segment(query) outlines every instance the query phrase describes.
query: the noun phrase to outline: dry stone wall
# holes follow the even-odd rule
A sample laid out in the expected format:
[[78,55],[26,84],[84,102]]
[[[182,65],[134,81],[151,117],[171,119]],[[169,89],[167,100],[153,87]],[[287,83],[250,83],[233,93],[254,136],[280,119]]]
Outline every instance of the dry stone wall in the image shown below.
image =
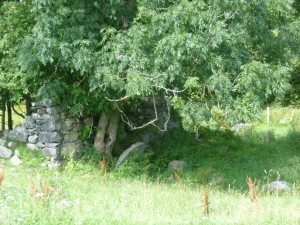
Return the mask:
[[79,140],[78,133],[84,125],[84,122],[76,118],[69,118],[66,113],[62,111],[61,107],[50,100],[46,99],[46,100],[32,104],[33,113],[25,118],[22,125],[16,126],[14,130],[5,132],[5,137],[9,139],[16,140],[20,142],[27,143],[27,147],[33,150],[40,150],[44,156],[57,158],[62,155],[69,155],[81,149],[83,144],[81,140]]

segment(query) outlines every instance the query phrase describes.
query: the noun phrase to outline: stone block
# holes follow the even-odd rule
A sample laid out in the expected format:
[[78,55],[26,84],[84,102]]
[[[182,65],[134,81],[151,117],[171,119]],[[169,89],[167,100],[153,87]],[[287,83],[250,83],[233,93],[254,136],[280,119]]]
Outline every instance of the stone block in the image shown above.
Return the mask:
[[57,148],[62,144],[60,143],[45,143],[45,147],[52,148]]
[[48,148],[46,147],[42,149],[42,155],[46,157],[55,157],[53,158],[57,157],[58,149],[54,148]]
[[68,134],[64,136],[64,142],[74,142],[78,140],[78,133],[76,132],[70,132],[72,133],[68,133]]
[[46,108],[47,113],[52,114],[58,114],[62,111],[61,107],[55,106],[57,107],[52,107]]
[[38,140],[38,136],[37,135],[33,135],[28,137],[28,142],[31,143],[35,144]]
[[42,116],[46,114],[47,114],[47,112],[46,108],[41,108],[37,110],[37,113]]
[[56,104],[53,100],[49,99],[45,99],[40,102],[44,105],[42,106],[48,107],[52,107],[57,106],[57,102]]
[[39,150],[39,149],[35,144],[31,143],[27,143],[26,145],[28,149],[33,150]]
[[61,122],[58,120],[54,120],[50,119],[46,121],[47,122],[40,126],[41,131],[51,132],[60,130],[61,128]]
[[57,132],[41,132],[39,135],[39,141],[42,143],[58,143],[63,141],[63,138],[61,134]]
[[82,146],[81,143],[67,143],[65,144],[64,144],[61,150],[61,154],[65,156],[70,156],[75,153],[79,151],[80,150]]
[[64,122],[64,128],[69,131],[70,130],[72,130],[75,124],[75,120],[73,119],[66,119]]
[[45,144],[44,144],[40,142],[36,143],[38,144],[35,144],[36,147],[40,149],[45,147]]
[[28,133],[25,127],[21,126],[16,126],[15,129],[8,132],[7,135],[8,138],[13,140],[17,140],[17,141],[26,143],[27,142],[28,134]]
[[24,120],[23,124],[25,128],[30,129],[35,128],[36,123],[35,119],[29,116],[27,116]]

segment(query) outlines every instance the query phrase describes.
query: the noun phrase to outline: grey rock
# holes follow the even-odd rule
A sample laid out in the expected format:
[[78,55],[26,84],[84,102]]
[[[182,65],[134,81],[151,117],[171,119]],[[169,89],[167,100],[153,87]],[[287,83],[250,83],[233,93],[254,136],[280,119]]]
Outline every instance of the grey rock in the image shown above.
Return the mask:
[[64,156],[70,156],[75,155],[73,154],[77,152],[82,148],[82,144],[80,143],[68,143],[64,144],[61,150],[61,154]]
[[40,142],[38,142],[35,146],[40,149],[40,148],[44,148],[45,146],[46,145]]
[[46,157],[55,157],[53,158],[57,157],[58,149],[54,148],[48,148],[46,147],[42,149],[42,155]]
[[0,146],[0,158],[2,158],[6,159],[10,158],[13,154],[12,150],[9,149],[3,146]]
[[118,169],[130,156],[133,152],[135,152],[140,155],[143,154],[146,148],[146,145],[142,142],[137,142],[131,146],[126,150],[125,150],[119,158],[116,164],[115,169]]
[[16,126],[14,130],[12,130],[9,132],[8,133],[8,138],[13,140],[17,140],[17,141],[26,143],[27,142],[28,134],[28,133],[25,127],[18,125],[20,126]]
[[38,138],[38,136],[37,135],[33,135],[28,137],[28,142],[31,143],[35,144],[37,142]]
[[6,140],[6,139],[1,138],[0,141],[0,146],[5,146],[7,141]]
[[16,166],[20,166],[18,165],[22,164],[22,162],[19,157],[19,153],[18,150],[15,150],[14,154],[12,158],[10,160],[11,165]]
[[59,114],[62,110],[60,107],[56,106],[57,107],[52,107],[46,108],[47,113],[52,114]]
[[18,145],[14,142],[9,142],[7,145],[8,148],[14,148]]
[[10,134],[10,131],[6,130],[4,131],[3,132],[3,139],[8,139]]
[[75,124],[75,120],[73,119],[66,119],[64,123],[64,125],[65,129],[69,130],[73,129],[73,128]]
[[273,192],[278,191],[288,191],[290,190],[289,185],[287,182],[283,181],[274,181],[269,184],[263,186],[263,190],[265,191],[269,191]]
[[67,113],[64,112],[60,113],[60,116],[61,120],[65,120],[66,118],[66,114]]
[[24,127],[28,129],[30,129],[35,128],[36,123],[35,119],[31,118],[33,117],[28,116],[24,119],[23,123]]
[[31,143],[27,143],[26,145],[28,149],[33,150],[38,150],[39,149],[35,144]]
[[43,104],[42,104],[39,102],[32,102],[31,107],[32,110],[37,110],[44,107]]
[[71,130],[71,131],[76,132],[77,132],[83,128],[83,123],[81,123],[78,121]]
[[34,120],[39,121],[43,120],[43,115],[45,114],[40,115],[42,114],[36,113],[32,113],[31,116]]
[[45,143],[45,147],[52,148],[57,148],[62,144],[60,143]]
[[41,131],[51,132],[60,130],[61,128],[61,122],[57,120],[54,120],[50,119],[45,122],[47,123],[45,123],[40,127]]
[[54,121],[52,122],[56,121],[60,121],[60,116],[56,114],[47,114],[43,116],[43,120],[45,120],[45,122],[50,121]]
[[32,128],[34,129],[27,129],[28,135],[31,136],[38,134],[39,130],[36,128]]
[[42,163],[41,164],[42,167],[49,168],[51,171],[51,169],[59,167],[61,164],[59,161],[55,160],[56,161],[49,161]]
[[168,168],[169,169],[181,169],[187,167],[187,163],[181,160],[174,160],[170,162],[169,161]]
[[41,108],[37,110],[37,113],[42,116],[46,114],[47,114],[47,112],[46,108]]
[[62,135],[56,132],[41,132],[39,136],[39,141],[42,143],[58,143],[62,141],[63,141],[63,139]]
[[218,185],[224,182],[224,178],[219,176],[215,176],[217,177],[213,177],[210,181],[209,184],[212,185]]
[[64,136],[64,142],[74,142],[78,140],[78,133],[76,132],[70,132],[72,133],[68,133],[68,134]]
[[246,123],[239,123],[241,124],[237,124],[230,129],[235,132],[239,132],[244,130],[250,127],[250,124]]
[[53,107],[58,105],[52,100],[50,99],[44,99],[44,101],[43,99],[41,103],[46,107]]

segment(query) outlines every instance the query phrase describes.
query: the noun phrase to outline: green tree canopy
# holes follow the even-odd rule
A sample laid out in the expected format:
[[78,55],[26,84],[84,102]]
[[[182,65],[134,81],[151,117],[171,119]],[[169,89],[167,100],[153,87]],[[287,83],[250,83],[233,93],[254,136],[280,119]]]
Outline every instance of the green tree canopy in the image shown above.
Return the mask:
[[92,115],[117,106],[110,103],[118,103],[118,109],[122,112],[122,106],[127,105],[136,106],[136,102],[151,98],[163,98],[177,110],[181,116],[185,128],[194,131],[200,126],[219,127],[250,120],[257,116],[260,109],[275,99],[283,96],[290,87],[290,74],[299,55],[299,21],[296,16],[296,2],[289,0],[249,1],[240,0],[234,1],[208,0],[125,0],[105,1],[80,0],[65,1],[32,0],[23,2],[28,5],[31,11],[26,18],[32,18],[33,23],[30,27],[30,33],[26,34],[18,48],[18,63],[27,77],[31,77],[39,84],[44,84],[43,93],[59,99],[76,114],[88,108]]
[[295,48],[299,43],[297,29],[290,29],[294,18],[293,1],[288,0],[284,1],[275,0],[269,1],[206,1],[202,0],[192,1],[145,1],[138,1],[138,11],[133,24],[127,32],[120,31],[112,35],[110,29],[105,33],[112,36],[105,43],[101,51],[101,56],[91,83],[93,89],[104,88],[112,93],[120,93],[119,98],[126,97],[142,99],[150,95],[164,95],[180,113],[185,129],[195,130],[199,126],[206,126],[217,127],[253,119],[262,107],[276,97],[282,97],[289,88],[289,82],[292,58],[299,54]]

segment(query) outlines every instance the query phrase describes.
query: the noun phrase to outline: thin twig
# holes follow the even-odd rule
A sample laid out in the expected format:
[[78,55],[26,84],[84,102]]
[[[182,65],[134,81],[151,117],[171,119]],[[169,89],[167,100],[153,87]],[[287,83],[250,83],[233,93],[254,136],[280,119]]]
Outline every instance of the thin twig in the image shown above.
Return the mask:
[[130,98],[130,96],[125,96],[123,97],[122,97],[118,99],[111,99],[107,97],[105,97],[105,99],[111,102],[115,102],[122,101],[126,99]]

